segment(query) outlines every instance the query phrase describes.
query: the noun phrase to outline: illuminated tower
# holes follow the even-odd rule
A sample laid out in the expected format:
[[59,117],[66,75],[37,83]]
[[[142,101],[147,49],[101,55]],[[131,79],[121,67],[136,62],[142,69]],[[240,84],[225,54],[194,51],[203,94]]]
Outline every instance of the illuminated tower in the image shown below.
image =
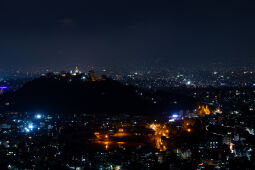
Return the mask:
[[75,74],[79,74],[80,70],[79,72],[78,66],[77,64],[75,71]]

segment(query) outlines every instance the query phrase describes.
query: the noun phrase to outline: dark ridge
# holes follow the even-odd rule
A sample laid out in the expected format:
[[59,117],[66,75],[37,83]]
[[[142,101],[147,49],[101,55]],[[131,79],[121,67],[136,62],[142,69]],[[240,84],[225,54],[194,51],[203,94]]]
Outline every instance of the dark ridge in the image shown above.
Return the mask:
[[[162,112],[167,112],[175,110],[186,109],[190,109],[194,107],[194,99],[180,94],[172,94],[165,92],[158,92],[144,91],[138,88],[124,85],[116,81],[109,79],[98,81],[85,81],[75,78],[41,77],[29,82],[15,92],[1,96],[1,110],[8,111],[17,111],[22,112],[39,111],[68,114],[69,113],[128,113],[151,114]],[[3,107],[6,102],[10,102],[10,106]],[[178,104],[173,104],[176,100]]]

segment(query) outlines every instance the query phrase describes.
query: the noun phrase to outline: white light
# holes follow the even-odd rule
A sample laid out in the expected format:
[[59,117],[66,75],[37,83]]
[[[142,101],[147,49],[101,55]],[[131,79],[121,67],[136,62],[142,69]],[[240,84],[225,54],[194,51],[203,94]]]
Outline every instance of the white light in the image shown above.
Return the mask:
[[179,115],[175,114],[171,116],[174,118],[177,118],[178,116]]
[[42,115],[38,114],[36,116],[37,119],[41,119]]
[[33,129],[33,124],[31,122],[28,126],[29,129]]
[[174,119],[169,119],[169,122],[174,122],[176,120]]
[[25,128],[26,133],[27,132],[29,132],[31,131],[27,128]]

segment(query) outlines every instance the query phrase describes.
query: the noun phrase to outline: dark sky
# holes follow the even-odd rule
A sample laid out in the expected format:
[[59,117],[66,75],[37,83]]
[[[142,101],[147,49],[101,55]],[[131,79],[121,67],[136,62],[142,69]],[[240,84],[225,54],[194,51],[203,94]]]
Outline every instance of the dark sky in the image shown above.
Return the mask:
[[138,65],[142,63],[181,64],[196,64],[216,62],[222,62],[248,64],[255,60],[255,3],[243,0],[238,1],[214,0],[205,0],[199,1],[193,0],[181,1],[183,0],[165,1],[119,0],[115,1],[107,0],[30,0],[0,0],[0,68],[6,68],[12,66],[16,68],[21,67],[28,69],[45,66],[60,68],[76,64],[85,65],[91,64],[110,65]]

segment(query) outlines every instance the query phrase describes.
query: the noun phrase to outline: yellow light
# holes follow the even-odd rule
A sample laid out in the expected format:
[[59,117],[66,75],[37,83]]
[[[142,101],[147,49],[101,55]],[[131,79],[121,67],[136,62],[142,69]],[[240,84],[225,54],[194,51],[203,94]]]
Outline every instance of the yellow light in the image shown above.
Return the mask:
[[98,132],[94,132],[94,135],[98,138],[100,138],[100,133]]
[[210,115],[211,113],[211,112],[207,105],[204,106],[203,104],[201,108],[201,106],[198,107],[197,111],[199,115],[204,115],[202,114],[206,115]]
[[154,130],[154,137],[155,147],[161,151],[163,151],[167,150],[167,148],[165,144],[161,141],[161,139],[164,135],[164,137],[169,138],[169,130],[168,130],[166,125],[164,124],[158,124],[160,123],[156,124],[152,123],[150,126],[150,128]]
[[189,128],[188,127],[187,132],[191,132],[191,129]]
[[204,164],[205,163],[200,163],[199,166],[203,166]]
[[115,168],[115,170],[120,170],[121,168],[118,164]]

